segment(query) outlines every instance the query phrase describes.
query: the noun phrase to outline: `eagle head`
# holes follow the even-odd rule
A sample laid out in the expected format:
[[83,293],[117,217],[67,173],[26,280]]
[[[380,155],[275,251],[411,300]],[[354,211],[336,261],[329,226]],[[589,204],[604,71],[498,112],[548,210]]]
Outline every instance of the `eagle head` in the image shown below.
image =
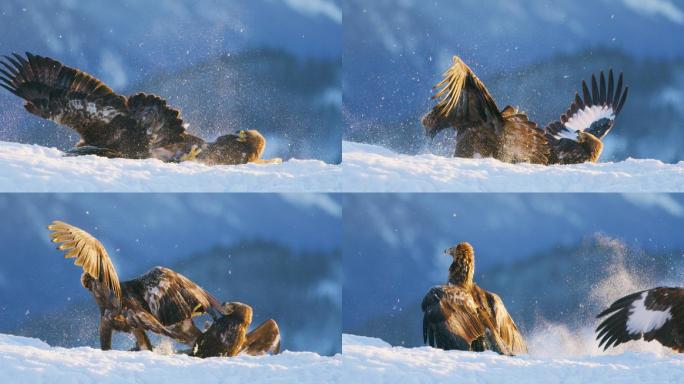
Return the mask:
[[199,154],[198,159],[206,163],[215,164],[241,164],[257,160],[261,157],[265,148],[266,142],[265,138],[256,130],[240,130],[232,134],[224,135],[219,137],[212,143],[208,144],[204,150]]
[[445,254],[449,255],[454,259],[449,269],[449,283],[454,284],[467,284],[472,283],[474,274],[474,248],[467,242],[461,242],[455,246],[445,250]]
[[579,143],[583,143],[589,141],[593,141],[591,142],[598,140],[593,134],[584,131],[578,130],[577,133],[577,140]]

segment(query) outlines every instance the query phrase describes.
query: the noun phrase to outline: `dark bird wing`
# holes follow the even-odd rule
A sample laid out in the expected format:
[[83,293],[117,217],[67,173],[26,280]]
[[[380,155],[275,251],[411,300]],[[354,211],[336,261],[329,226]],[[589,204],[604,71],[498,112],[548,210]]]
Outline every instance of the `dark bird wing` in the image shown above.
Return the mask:
[[116,298],[120,299],[122,295],[121,286],[116,271],[106,250],[102,244],[94,237],[87,232],[79,228],[60,221],[55,221],[47,227],[51,232],[50,237],[54,243],[61,243],[57,249],[67,251],[64,258],[76,258],[74,264],[82,267],[85,272],[95,279],[100,281],[113,292]]
[[453,349],[460,350],[469,350],[473,341],[485,335],[485,329],[479,319],[477,309],[469,293],[457,287],[445,286],[438,286],[430,289],[424,298],[421,305],[424,314],[423,321],[423,333],[424,343],[433,347],[449,350]]
[[246,335],[246,341],[243,351],[250,355],[277,354],[280,352],[280,341],[281,341],[279,329],[276,322],[271,319],[269,319],[253,330]]
[[500,341],[504,345],[499,349],[506,354],[516,354],[527,353],[527,346],[515,323],[507,311],[502,301],[498,295],[490,292],[486,292],[486,296],[494,318],[494,326],[497,331]]
[[502,124],[501,114],[494,100],[484,85],[468,66],[459,58],[459,57],[454,56],[452,65],[444,74],[443,80],[434,87],[441,88],[432,98],[440,100],[428,114],[423,117],[422,122],[425,127],[427,136],[433,137],[441,130],[448,127],[458,128],[465,127],[476,127],[484,129],[495,129]]
[[599,346],[605,348],[614,347],[631,340],[638,340],[643,337],[646,341],[657,340],[663,345],[684,352],[684,289],[680,288],[659,287],[631,294],[616,301],[607,309],[600,313],[597,318],[607,316],[596,329]]
[[601,140],[614,125],[615,120],[625,103],[628,92],[628,87],[623,88],[623,76],[621,72],[615,87],[612,68],[608,74],[607,83],[603,72],[601,72],[598,83],[595,74],[591,77],[591,91],[584,80],[582,83],[582,98],[577,92],[574,100],[567,111],[558,120],[551,123],[545,128],[546,133],[558,139],[566,139],[577,141],[576,131],[586,131]]
[[90,75],[77,69],[68,67],[53,59],[26,53],[26,58],[16,54],[5,56],[5,60],[0,61],[0,86],[26,100],[25,108],[31,113],[67,126],[75,130],[83,136],[90,132],[102,129],[116,117],[126,113],[126,98],[115,93],[101,81]]
[[201,314],[209,312],[213,309],[223,314],[223,309],[218,300],[192,281],[180,274],[167,268],[156,267],[138,278],[122,283],[122,288],[125,296],[129,298],[135,298],[153,315],[165,326],[169,326]]
[[179,110],[170,107],[165,100],[158,96],[143,93],[139,93],[129,97],[128,102],[128,108],[132,119],[136,121],[139,126],[145,128],[152,156],[168,160],[177,155],[176,151],[184,154],[188,153],[193,145],[200,145],[204,142],[200,139],[187,133]]

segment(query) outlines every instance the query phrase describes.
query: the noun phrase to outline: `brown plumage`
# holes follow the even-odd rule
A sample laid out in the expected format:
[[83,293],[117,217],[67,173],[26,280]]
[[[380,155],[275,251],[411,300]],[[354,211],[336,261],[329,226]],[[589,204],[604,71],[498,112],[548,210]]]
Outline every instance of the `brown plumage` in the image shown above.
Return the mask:
[[244,352],[251,355],[276,354],[280,352],[280,332],[274,320],[269,319],[251,332],[246,333],[252,321],[252,307],[239,302],[224,303],[224,316],[216,320],[208,330],[197,339],[192,349],[191,355],[202,358],[211,357],[232,357]]
[[462,242],[444,252],[454,258],[449,270],[448,284],[432,287],[422,301],[424,342],[430,346],[447,350],[455,350],[477,351],[492,350],[500,354],[513,355],[527,352],[526,344],[500,298],[495,294],[482,289],[473,282],[474,268],[474,252],[470,243]]
[[[456,129],[456,148],[454,156],[467,158],[492,157],[510,163],[526,162],[540,164],[595,162],[600,156],[602,145],[600,141],[611,127],[626,98],[627,89],[622,93],[622,74],[619,80],[617,89],[613,93],[612,70],[609,74],[609,82],[607,86],[602,72],[600,88],[596,83],[596,79],[592,76],[594,98],[585,91],[585,101],[575,102],[560,121],[549,124],[545,130],[540,129],[536,123],[530,121],[525,113],[509,106],[500,111],[492,97],[484,85],[469,67],[458,57],[454,56],[452,65],[444,74],[444,79],[435,86],[441,89],[432,97],[440,101],[421,119],[427,135],[432,138],[446,128]],[[572,129],[572,135],[567,134]]]
[[201,334],[192,321],[192,317],[206,313],[217,319],[223,314],[223,308],[217,300],[203,289],[185,277],[167,268],[157,267],[134,279],[120,283],[110,259],[104,247],[96,238],[79,228],[63,222],[55,221],[48,228],[53,242],[61,243],[58,249],[68,251],[65,257],[76,257],[75,264],[84,267],[80,283],[92,293],[100,309],[100,341],[102,350],[111,349],[112,331],[131,333],[135,336],[138,348],[148,350],[152,347],[144,331],[149,331],[167,336],[187,345],[192,345]]
[[207,143],[202,139],[187,132],[179,111],[171,107],[159,96],[141,93],[126,97],[117,94],[98,79],[77,69],[68,67],[53,59],[26,53],[26,58],[16,54],[5,56],[5,61],[0,61],[0,86],[25,100],[24,108],[30,113],[74,129],[82,139],[69,154],[74,155],[92,154],[109,157],[138,158],[155,158],[168,162],[194,160],[211,164],[243,164],[249,162],[279,162],[280,159],[260,160],[266,141],[257,131],[241,131],[220,137],[212,143]]
[[644,339],[646,341],[656,340],[664,346],[684,354],[684,288],[672,287],[658,287],[651,289],[631,294],[616,301],[608,308],[599,314],[597,318],[607,316],[600,324],[596,330],[599,347],[606,349],[617,346],[628,341]]

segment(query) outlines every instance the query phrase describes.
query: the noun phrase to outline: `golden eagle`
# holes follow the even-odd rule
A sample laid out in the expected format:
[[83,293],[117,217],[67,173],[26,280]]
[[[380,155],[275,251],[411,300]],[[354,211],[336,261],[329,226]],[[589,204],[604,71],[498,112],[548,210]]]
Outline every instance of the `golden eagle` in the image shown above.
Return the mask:
[[597,318],[607,316],[596,329],[597,335],[597,340],[600,340],[599,347],[603,346],[604,350],[632,340],[638,340],[642,338],[646,341],[656,340],[664,346],[681,353],[684,352],[684,288],[670,287],[659,287],[634,293],[615,301],[610,307],[599,314]]
[[[83,268],[81,284],[92,293],[100,309],[100,321],[99,328],[101,349],[110,350],[113,331],[132,333],[136,340],[136,348],[144,350],[151,350],[152,346],[145,332],[149,331],[169,337],[191,347],[202,333],[193,323],[192,317],[207,313],[216,321],[229,314],[217,299],[186,277],[167,268],[157,267],[134,279],[120,283],[115,269],[104,246],[94,237],[82,229],[60,221],[55,221],[47,227],[51,232],[52,242],[61,243],[57,249],[67,251],[64,258],[75,258],[75,264]],[[268,345],[272,340],[262,340],[264,333],[256,333],[250,339],[251,343],[257,345]]]
[[592,89],[590,93],[585,82],[582,83],[584,100],[577,94],[573,103],[565,114],[542,130],[536,123],[529,121],[526,114],[510,106],[500,110],[484,85],[469,67],[458,57],[454,56],[452,65],[444,74],[444,78],[436,87],[443,87],[432,97],[440,101],[421,119],[427,135],[433,139],[442,129],[451,128],[456,129],[456,148],[454,156],[470,158],[492,157],[505,162],[526,162],[540,164],[566,164],[598,161],[602,148],[601,140],[611,128],[627,97],[628,88],[622,89],[623,74],[619,76],[617,87],[614,88],[613,73],[610,69],[607,84],[602,71],[600,75],[600,86],[592,75]]
[[178,110],[172,108],[159,96],[140,93],[127,97],[117,94],[102,82],[94,77],[77,69],[68,67],[51,58],[34,55],[27,52],[25,57],[15,54],[0,61],[0,86],[25,100],[24,108],[30,113],[74,129],[81,136],[81,141],[67,154],[74,155],[94,154],[102,156],[138,159],[147,158],[156,158],[166,162],[193,160],[209,164],[242,164],[250,162],[265,163],[278,163],[280,159],[264,160],[260,158],[264,150],[266,141],[257,130],[241,130],[235,133],[218,137],[214,142],[208,143],[198,137],[188,133]]
[[507,355],[526,353],[527,348],[523,338],[501,300],[496,294],[486,291],[473,282],[474,268],[474,252],[472,246],[464,241],[444,252],[454,258],[449,270],[448,284],[432,287],[424,298],[421,305],[423,313],[423,334],[424,342],[433,347],[448,350],[482,351],[490,350]]
[[215,321],[208,330],[203,333],[196,341],[190,355],[203,358],[220,356],[229,357],[235,356],[240,353],[246,353],[251,355],[276,354],[280,353],[280,333],[276,322],[270,318],[251,332],[246,333],[252,320],[252,307],[239,302],[224,303],[224,311],[226,315]]

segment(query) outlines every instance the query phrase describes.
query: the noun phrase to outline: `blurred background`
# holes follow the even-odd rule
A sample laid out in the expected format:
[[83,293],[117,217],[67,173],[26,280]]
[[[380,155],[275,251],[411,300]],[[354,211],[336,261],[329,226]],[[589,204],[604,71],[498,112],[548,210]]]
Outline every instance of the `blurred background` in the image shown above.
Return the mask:
[[[337,164],[341,159],[341,26],[342,16],[340,0],[203,0],[151,1],[6,0],[0,3],[0,54],[29,52],[51,57],[98,77],[119,93],[126,95],[142,92],[160,94],[173,106],[180,109],[185,122],[190,124],[189,131],[207,140],[240,129],[259,129],[267,139],[266,157],[314,158]],[[0,140],[32,143],[68,149],[78,141],[77,134],[28,114],[14,95],[4,91],[0,93]]]
[[684,2],[672,0],[486,0],[434,0],[429,2],[416,0],[345,0],[343,4],[344,17],[343,40],[343,74],[345,139],[382,145],[402,153],[432,153],[451,156],[454,148],[453,130],[443,132],[430,145],[418,120],[431,108],[432,87],[450,65],[452,55],[460,55],[488,87],[501,109],[507,104],[518,106],[542,127],[565,112],[584,79],[590,79],[591,74],[610,68],[624,72],[630,95],[613,131],[607,136],[602,161],[614,161],[628,158],[654,158],[673,163],[684,158],[684,52]]
[[[313,194],[274,195],[250,194],[105,194],[27,195],[1,194],[0,209],[4,219],[0,224],[0,240],[4,245],[0,265],[0,332],[39,338],[53,345],[69,347],[82,346],[99,347],[98,328],[99,310],[91,294],[79,283],[82,269],[63,257],[48,237],[47,225],[57,218],[86,230],[103,243],[113,261],[121,281],[132,279],[158,265],[168,267],[186,276],[223,301],[242,301],[254,307],[254,326],[269,318],[275,319],[281,327],[283,349],[313,351],[327,355],[340,352],[341,306],[341,198],[335,195]],[[114,348],[128,349],[134,344],[128,335],[118,334],[115,338]],[[202,316],[195,321],[201,329],[208,317]]]
[[[598,324],[594,317],[615,300],[629,293],[660,285],[680,285],[684,276],[684,195],[607,194],[346,194],[343,200],[344,217],[343,232],[343,332],[381,338],[395,345],[423,346],[421,301],[431,286],[446,283],[451,258],[443,254],[443,250],[462,241],[469,241],[475,249],[475,283],[500,295],[509,311],[531,345],[531,352],[548,353],[564,342],[563,353],[596,351],[592,329]],[[582,341],[577,341],[577,335],[585,335]]]

